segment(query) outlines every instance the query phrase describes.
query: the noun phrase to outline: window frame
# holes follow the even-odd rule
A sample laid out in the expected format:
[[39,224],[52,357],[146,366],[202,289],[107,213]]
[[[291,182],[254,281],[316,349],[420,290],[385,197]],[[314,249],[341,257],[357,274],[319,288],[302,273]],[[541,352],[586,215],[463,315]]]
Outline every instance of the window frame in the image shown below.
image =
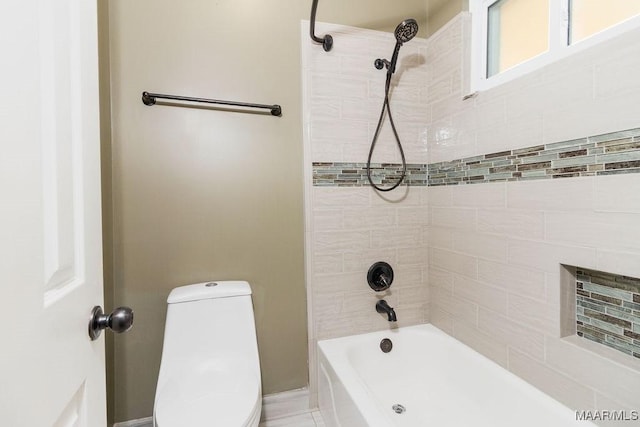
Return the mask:
[[570,20],[569,13],[571,0],[549,0],[549,46],[548,50],[492,76],[487,78],[488,46],[488,15],[489,7],[501,0],[469,0],[469,7],[472,17],[471,50],[472,54],[470,72],[470,92],[484,91],[498,86],[600,43],[632,30],[640,27],[640,15],[636,15],[598,32],[573,44],[569,44],[569,30]]

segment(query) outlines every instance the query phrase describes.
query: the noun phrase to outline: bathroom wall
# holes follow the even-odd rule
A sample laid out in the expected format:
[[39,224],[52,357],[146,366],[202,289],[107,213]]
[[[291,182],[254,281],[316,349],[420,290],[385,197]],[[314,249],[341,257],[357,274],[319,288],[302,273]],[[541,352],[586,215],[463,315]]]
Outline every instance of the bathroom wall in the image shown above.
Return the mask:
[[[423,323],[428,319],[428,294],[426,275],[426,187],[422,186],[403,186],[389,193],[377,193],[360,179],[356,185],[346,176],[364,168],[383,102],[386,72],[373,67],[375,58],[389,58],[396,42],[392,34],[358,28],[322,23],[317,28],[334,36],[335,48],[328,54],[304,39],[302,44],[303,76],[303,101],[305,141],[305,173],[306,251],[308,297],[311,398],[315,398],[316,365],[315,360],[317,340]],[[427,54],[426,40],[415,38],[402,47],[390,97],[392,112],[409,166],[421,165],[427,161],[425,119],[427,112],[423,90],[428,77],[424,65]],[[401,158],[386,117],[371,162],[399,164]],[[367,284],[367,270],[376,261],[387,261],[395,270],[394,282],[388,291],[375,293]],[[375,303],[384,298],[396,311],[398,323],[390,323],[385,316],[375,311]],[[300,31],[305,34],[308,27],[305,22]]]
[[[114,307],[113,294],[113,246],[112,223],[112,193],[111,128],[110,69],[109,40],[109,2],[97,2],[98,18],[99,84],[100,108],[101,173],[103,239],[104,307],[110,309]],[[114,386],[114,355],[113,351],[114,339],[113,334],[104,334],[105,340],[105,356],[106,370],[110,374],[106,376],[107,398],[107,418],[108,424],[113,423],[114,408],[112,391]]]
[[427,17],[426,37],[430,36],[436,32],[462,11],[469,11],[469,0],[427,0]]
[[[129,333],[115,338],[111,394],[114,422],[151,416],[163,334],[167,294],[175,286],[211,279],[247,279],[252,285],[265,394],[307,386],[307,323],[303,252],[303,184],[300,49],[300,20],[309,18],[311,1],[282,0],[263,2],[240,0],[170,2],[165,0],[109,1],[112,138],[104,156],[105,197],[112,185],[112,198],[105,201],[106,219],[112,211],[113,224],[105,223],[105,243],[112,242],[113,266],[109,268],[109,255],[105,255],[105,283],[114,305],[129,305],[135,310],[136,326]],[[400,3],[381,0],[322,0],[318,9],[318,19],[391,32],[407,15],[425,22],[425,0],[406,0]],[[140,94],[145,91],[283,105],[283,117],[236,113],[203,108],[147,107],[140,102]],[[388,44],[382,53],[388,57],[393,46]]]
[[575,281],[570,265],[634,277],[640,277],[640,200],[637,189],[640,184],[638,144],[634,138],[640,131],[640,82],[636,71],[640,65],[640,31],[636,30],[464,101],[468,64],[468,14],[461,14],[431,38],[428,63],[435,65],[427,87],[429,176],[426,244],[429,249],[430,322],[574,409],[637,409],[640,405],[640,360],[575,336]]

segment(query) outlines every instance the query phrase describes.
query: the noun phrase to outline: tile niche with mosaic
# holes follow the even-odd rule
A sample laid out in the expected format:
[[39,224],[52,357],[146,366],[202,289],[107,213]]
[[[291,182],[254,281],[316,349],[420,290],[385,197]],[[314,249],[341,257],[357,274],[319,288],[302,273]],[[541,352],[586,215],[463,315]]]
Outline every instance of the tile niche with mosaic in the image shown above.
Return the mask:
[[582,337],[610,347],[629,355],[640,358],[640,279],[597,271],[578,267],[576,273],[576,310],[577,334]]

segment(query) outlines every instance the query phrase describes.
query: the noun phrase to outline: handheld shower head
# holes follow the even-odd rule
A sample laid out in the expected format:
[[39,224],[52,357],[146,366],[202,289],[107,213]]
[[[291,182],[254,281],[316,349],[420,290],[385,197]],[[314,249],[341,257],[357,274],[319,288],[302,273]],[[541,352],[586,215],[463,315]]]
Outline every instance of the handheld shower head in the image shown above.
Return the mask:
[[[403,181],[406,175],[407,170],[407,166],[403,148],[392,117],[389,98],[392,76],[395,70],[401,46],[415,37],[418,31],[418,25],[415,19],[409,18],[401,22],[395,29],[394,34],[397,41],[391,60],[377,58],[374,62],[374,66],[381,71],[386,65],[387,71],[385,89],[385,97],[381,113],[375,133],[372,140],[367,161],[367,178],[372,187],[379,191],[390,191],[398,187]],[[383,188],[376,184],[373,180],[371,174],[371,161],[373,152],[382,126],[385,110],[386,110],[402,161],[402,173],[398,180],[391,187]],[[395,314],[390,307],[389,321],[395,321]],[[390,285],[390,279],[388,284],[385,278],[383,285],[387,286]]]
[[397,41],[392,57],[391,62],[384,59],[378,59],[373,63],[377,69],[381,69],[386,66],[388,71],[387,72],[388,80],[395,71],[395,69],[399,52],[401,46],[415,37],[418,31],[418,25],[416,19],[408,18],[401,22],[395,29],[394,34]]
[[416,36],[419,28],[416,19],[408,18],[400,23],[396,28],[394,32],[397,42],[401,44],[405,43],[409,41]]

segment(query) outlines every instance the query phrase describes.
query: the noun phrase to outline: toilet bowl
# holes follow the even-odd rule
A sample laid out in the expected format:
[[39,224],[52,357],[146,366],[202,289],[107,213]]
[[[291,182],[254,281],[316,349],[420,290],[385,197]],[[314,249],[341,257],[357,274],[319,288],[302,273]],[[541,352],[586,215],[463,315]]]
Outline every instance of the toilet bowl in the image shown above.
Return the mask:
[[161,427],[257,427],[260,419],[262,397],[261,392],[261,378],[250,285],[245,281],[220,281],[202,283],[175,288],[169,295],[163,349],[154,406],[154,427]]

